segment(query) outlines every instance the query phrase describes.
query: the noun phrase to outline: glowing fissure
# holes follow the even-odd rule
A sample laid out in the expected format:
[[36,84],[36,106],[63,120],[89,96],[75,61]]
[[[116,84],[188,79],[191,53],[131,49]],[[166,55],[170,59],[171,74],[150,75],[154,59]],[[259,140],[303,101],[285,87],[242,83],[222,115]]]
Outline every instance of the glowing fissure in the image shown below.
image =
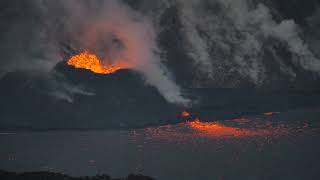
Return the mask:
[[199,119],[195,119],[190,121],[180,123],[176,125],[168,125],[162,126],[155,128],[146,128],[145,131],[150,137],[154,137],[167,140],[170,139],[183,140],[191,138],[209,138],[218,139],[222,138],[233,139],[261,138],[262,138],[268,141],[268,142],[274,138],[298,136],[310,133],[311,135],[319,129],[312,130],[311,132],[307,122],[303,124],[295,122],[291,123],[283,122],[272,123],[271,121],[258,120],[246,119],[245,122],[237,120],[230,120],[218,122],[203,122]]
[[86,69],[91,71],[95,73],[102,74],[111,74],[119,70],[124,69],[128,69],[128,67],[123,63],[117,62],[116,64],[108,65],[107,66],[102,64],[100,59],[97,56],[86,51],[83,52],[77,55],[72,56],[67,62],[67,64],[72,66],[76,68]]
[[[202,122],[200,119],[192,117],[190,112],[184,111],[179,114],[183,117],[186,122],[180,124],[181,126],[188,127],[198,133],[198,135],[202,135],[212,137],[265,137],[285,135],[289,133],[295,129],[293,128],[285,127],[282,123],[278,124],[274,124],[270,121],[259,121],[253,122],[253,121],[243,117],[221,122],[213,121],[215,122]],[[268,112],[263,115],[271,116],[280,112]],[[245,128],[249,124],[255,124],[254,128]],[[230,123],[233,124],[230,127]]]
[[261,131],[259,130],[251,130],[242,128],[230,127],[227,126],[221,123],[215,122],[202,122],[198,119],[194,120],[189,122],[187,122],[187,126],[188,126],[204,134],[220,137],[225,136],[242,137],[258,135],[263,135],[263,133],[257,131]]

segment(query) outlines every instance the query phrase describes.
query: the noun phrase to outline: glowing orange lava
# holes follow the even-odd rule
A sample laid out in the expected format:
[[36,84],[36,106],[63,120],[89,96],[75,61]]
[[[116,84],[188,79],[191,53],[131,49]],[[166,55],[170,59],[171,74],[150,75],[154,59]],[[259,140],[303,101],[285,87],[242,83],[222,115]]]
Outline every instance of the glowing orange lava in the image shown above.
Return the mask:
[[228,127],[220,123],[216,122],[201,122],[201,121],[197,119],[193,121],[187,123],[190,127],[204,134],[218,136],[216,137],[227,136],[233,136],[237,137],[246,136],[251,134],[253,133],[249,130],[245,130],[240,128],[230,127]]
[[319,132],[319,129],[313,129],[311,130],[307,123],[305,124],[297,122],[272,122],[264,120],[252,119],[240,120],[242,121],[234,120],[228,120],[216,122],[203,122],[198,119],[193,120],[185,122],[174,125],[168,125],[152,128],[145,128],[144,131],[149,137],[166,140],[180,140],[184,141],[186,140],[198,138],[221,139],[246,139],[250,140],[257,139],[261,139],[265,140],[270,143],[273,139],[280,138],[291,138],[302,135],[307,135],[311,136],[315,133]]
[[[217,122],[202,122],[199,120],[193,120],[195,121],[188,122],[187,125],[202,134],[202,135],[214,137],[248,137],[273,137],[285,135],[289,134],[295,131],[296,129],[288,127],[287,128],[284,124],[280,124],[273,126],[271,125],[269,121],[261,121],[252,128],[237,127],[227,126],[224,124]],[[256,121],[248,121],[244,123],[248,123],[251,124],[253,123],[257,123]],[[232,119],[230,122],[234,122]],[[241,123],[238,124],[241,126]],[[227,123],[227,121],[224,122]]]
[[264,113],[264,115],[269,116],[271,116],[275,114],[279,114],[279,112],[268,112]]
[[190,115],[190,113],[186,111],[182,111],[184,112],[181,112],[181,116],[184,117],[189,117]]
[[128,68],[124,65],[120,63],[119,63],[112,65],[104,66],[101,62],[99,58],[95,55],[90,53],[86,51],[76,55],[72,56],[67,62],[67,64],[75,67],[76,68],[80,68],[89,70],[95,73],[102,74],[110,74],[122,69],[126,69]]

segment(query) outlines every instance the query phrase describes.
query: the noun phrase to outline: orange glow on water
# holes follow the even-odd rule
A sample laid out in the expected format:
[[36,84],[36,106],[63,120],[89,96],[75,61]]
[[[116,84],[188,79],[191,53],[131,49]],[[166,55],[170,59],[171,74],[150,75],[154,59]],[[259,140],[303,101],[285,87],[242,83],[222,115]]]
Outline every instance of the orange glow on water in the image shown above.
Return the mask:
[[76,68],[80,68],[89,70],[95,73],[102,74],[110,74],[122,69],[127,69],[127,66],[124,65],[124,63],[117,62],[117,64],[109,65],[106,66],[102,64],[100,59],[95,55],[90,53],[86,51],[76,55],[72,56],[67,62],[67,64],[72,66]]

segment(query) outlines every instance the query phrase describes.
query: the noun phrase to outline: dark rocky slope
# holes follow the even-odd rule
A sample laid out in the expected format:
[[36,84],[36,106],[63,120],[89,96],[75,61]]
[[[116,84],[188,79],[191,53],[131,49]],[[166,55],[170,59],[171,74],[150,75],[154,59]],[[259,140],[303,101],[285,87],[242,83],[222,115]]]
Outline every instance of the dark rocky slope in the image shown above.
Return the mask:
[[179,111],[175,105],[170,104],[160,95],[156,89],[145,84],[138,73],[128,70],[124,70],[108,75],[94,74],[88,71],[59,64],[57,68],[59,72],[64,74],[63,78],[67,79],[68,83],[73,85],[71,89],[78,85],[85,88],[90,93],[76,93],[72,95],[72,101],[64,98],[59,93],[65,94],[69,92],[60,92],[59,88],[60,84],[53,86],[52,81],[48,81],[46,77],[40,78],[36,76],[27,76],[21,72],[10,73],[0,80],[0,92],[1,96],[0,109],[0,124],[1,129],[75,129],[99,129],[114,128],[143,127],[148,125],[168,123],[177,119]]
[[73,98],[69,100],[63,96],[57,98],[60,92],[59,86],[66,86],[59,84],[54,85],[52,81],[47,81],[47,77],[27,76],[21,72],[10,73],[0,80],[0,93],[1,97],[0,106],[0,130],[25,130],[88,129],[103,129],[136,128],[180,122],[184,120],[180,115],[180,111],[187,110],[192,113],[192,117],[208,121],[233,118],[245,115],[259,114],[270,111],[284,111],[301,108],[316,107],[320,106],[320,89],[311,87],[305,88],[290,87],[279,89],[263,89],[241,88],[234,89],[218,88],[209,88],[187,89],[185,91],[187,96],[192,99],[194,103],[191,107],[187,108],[180,107],[169,103],[160,95],[156,89],[145,84],[144,81],[138,73],[130,70],[122,70],[110,75],[93,74],[89,71],[80,69],[75,69],[62,63],[57,66],[55,73],[55,78],[60,78],[62,73],[65,82],[73,85],[70,87],[64,87],[63,89],[82,87],[78,91],[85,91],[80,93],[61,92],[68,94]]

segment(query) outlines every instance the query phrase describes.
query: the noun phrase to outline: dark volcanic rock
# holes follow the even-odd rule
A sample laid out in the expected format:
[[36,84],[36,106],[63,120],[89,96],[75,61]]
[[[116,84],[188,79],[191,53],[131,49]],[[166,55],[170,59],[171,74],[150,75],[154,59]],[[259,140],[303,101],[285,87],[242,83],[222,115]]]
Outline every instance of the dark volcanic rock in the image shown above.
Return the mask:
[[[177,121],[178,113],[177,107],[168,103],[158,92],[155,88],[146,85],[144,81],[139,74],[129,70],[124,70],[108,75],[95,74],[85,70],[77,69],[67,66],[63,63],[58,65],[55,72],[49,77],[27,76],[22,72],[16,72],[8,74],[0,80],[0,88],[1,100],[0,105],[1,129],[84,129],[99,128],[97,129],[115,128],[142,127],[148,125],[169,123],[170,121]],[[69,92],[77,91],[80,86],[90,93],[86,94],[82,92],[73,94]],[[63,81],[55,82],[54,78],[63,78]],[[72,97],[72,103],[70,97],[63,97],[69,93]],[[65,93],[65,89],[69,89]],[[60,99],[55,98],[60,96]]]
[[[147,85],[139,74],[130,70],[122,70],[110,75],[95,74],[83,69],[77,69],[60,62],[50,77],[41,77],[19,72],[9,73],[0,80],[0,92],[1,96],[0,109],[0,130],[27,130],[70,129],[106,129],[135,128],[181,122],[182,120],[179,114],[183,109],[167,102],[156,89]],[[199,118],[205,121],[228,119],[246,115],[258,114],[270,111],[286,111],[292,109],[311,107],[319,107],[320,92],[319,88],[313,88],[306,85],[305,88],[289,87],[278,89],[270,89],[238,88],[234,89],[216,88],[189,89],[185,91],[194,101],[194,105],[188,111],[192,113],[192,118]],[[58,93],[63,93],[71,97],[65,97]],[[69,93],[79,91],[80,93]]]

